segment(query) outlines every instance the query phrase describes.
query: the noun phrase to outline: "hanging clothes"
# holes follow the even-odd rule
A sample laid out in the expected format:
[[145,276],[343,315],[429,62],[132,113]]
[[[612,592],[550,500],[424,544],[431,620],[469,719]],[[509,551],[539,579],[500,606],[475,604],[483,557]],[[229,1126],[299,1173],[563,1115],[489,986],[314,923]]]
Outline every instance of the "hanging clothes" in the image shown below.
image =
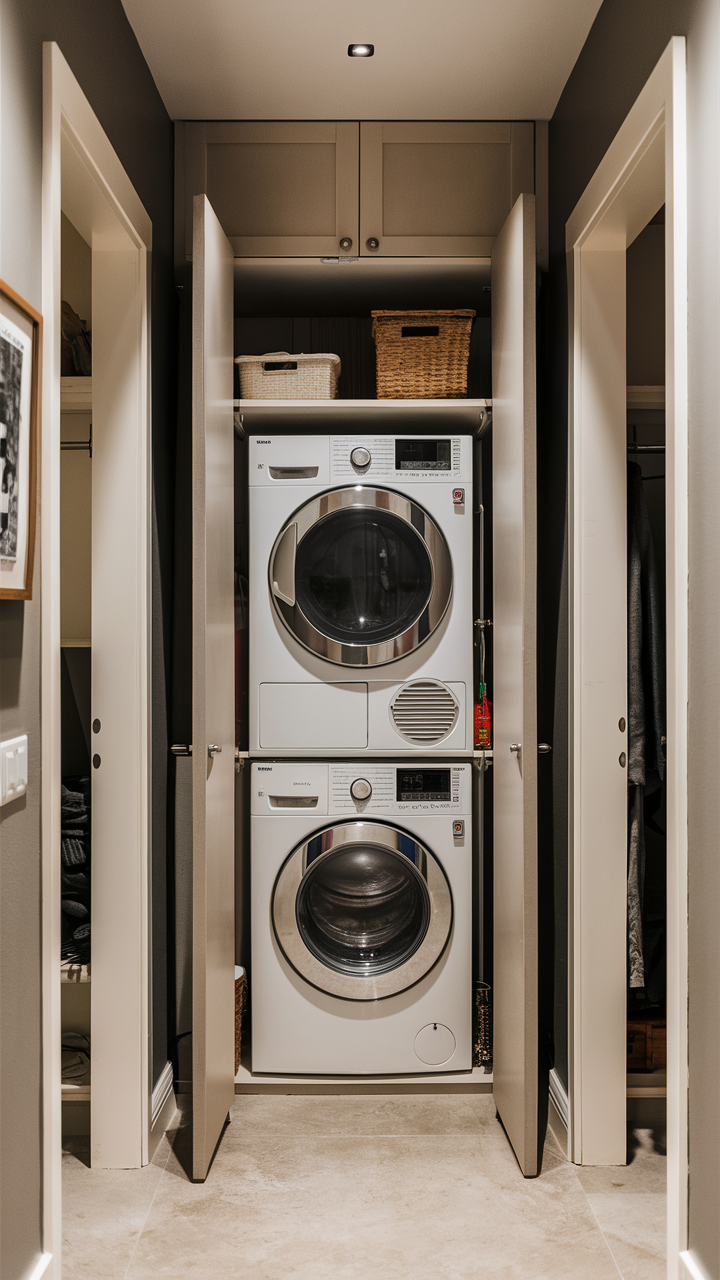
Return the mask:
[[646,865],[644,798],[660,788],[665,778],[665,652],[664,629],[652,536],[646,507],[641,467],[636,463],[629,463],[627,491],[628,505],[628,780],[630,789],[628,811],[628,912],[629,984],[631,988],[645,987],[645,958],[643,942],[643,911]]

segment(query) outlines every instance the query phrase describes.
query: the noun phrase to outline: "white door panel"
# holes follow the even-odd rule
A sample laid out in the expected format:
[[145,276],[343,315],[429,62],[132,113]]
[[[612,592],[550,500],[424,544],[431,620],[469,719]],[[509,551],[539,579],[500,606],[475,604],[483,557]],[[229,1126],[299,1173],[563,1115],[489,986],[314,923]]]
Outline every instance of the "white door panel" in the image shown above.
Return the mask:
[[231,248],[206,197],[198,195],[194,200],[193,290],[193,894],[193,1178],[204,1180],[234,1096],[234,629],[233,568],[234,502],[233,479],[233,257]]
[[494,814],[494,1094],[496,1106],[523,1173],[532,1177],[538,1170],[537,1101],[538,1094],[537,971],[537,737],[536,714],[536,554],[535,197],[521,195],[492,247],[493,494]]

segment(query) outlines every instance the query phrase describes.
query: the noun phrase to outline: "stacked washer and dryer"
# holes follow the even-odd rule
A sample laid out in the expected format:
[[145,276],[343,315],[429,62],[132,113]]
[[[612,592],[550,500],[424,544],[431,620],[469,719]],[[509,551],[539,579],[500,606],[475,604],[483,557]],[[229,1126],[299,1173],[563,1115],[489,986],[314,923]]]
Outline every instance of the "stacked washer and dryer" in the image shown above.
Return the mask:
[[268,436],[250,439],[250,653],[252,1070],[260,1073],[329,1075],[408,1074],[471,1069],[473,648],[472,643],[472,439],[467,436]]

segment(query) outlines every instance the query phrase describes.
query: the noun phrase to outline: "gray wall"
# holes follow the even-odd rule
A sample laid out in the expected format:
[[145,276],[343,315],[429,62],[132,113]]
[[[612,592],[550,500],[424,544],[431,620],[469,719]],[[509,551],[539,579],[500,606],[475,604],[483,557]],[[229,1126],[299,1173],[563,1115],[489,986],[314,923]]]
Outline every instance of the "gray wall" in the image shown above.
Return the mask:
[[[690,645],[689,768],[690,949],[690,1243],[710,1278],[720,1278],[720,1108],[720,1042],[718,986],[720,971],[720,859],[718,845],[720,806],[716,767],[720,752],[720,684],[718,676],[720,525],[720,363],[720,273],[718,228],[720,224],[720,9],[716,0],[605,0],[550,123],[550,224],[551,270],[545,289],[548,393],[551,407],[542,420],[541,452],[546,459],[548,529],[541,532],[546,561],[548,611],[544,620],[543,677],[553,686],[555,744],[567,741],[565,586],[564,578],[565,460],[567,425],[567,315],[564,234],[566,220],[672,35],[686,35],[688,75],[689,216]],[[556,749],[554,756],[554,844],[550,864],[555,876],[555,957],[545,977],[555,984],[554,1026],[557,1066],[565,1079],[567,1069],[565,984],[557,978],[564,964],[562,945],[567,909],[566,753]]]
[[[39,310],[41,306],[41,189],[42,41],[56,40],[114,146],[153,222],[152,296],[153,464],[153,828],[153,1063],[155,1076],[167,1060],[166,884],[167,780],[167,709],[169,702],[170,633],[176,373],[175,298],[172,275],[173,128],[118,0],[4,0],[0,8],[0,67],[2,138],[0,276]],[[0,731],[4,737],[23,730],[29,734],[30,783],[27,797],[0,810],[0,1151],[0,1273],[4,1280],[24,1278],[41,1249],[41,1169],[40,822],[40,678],[39,659],[41,565],[37,559],[32,602],[0,602]]]

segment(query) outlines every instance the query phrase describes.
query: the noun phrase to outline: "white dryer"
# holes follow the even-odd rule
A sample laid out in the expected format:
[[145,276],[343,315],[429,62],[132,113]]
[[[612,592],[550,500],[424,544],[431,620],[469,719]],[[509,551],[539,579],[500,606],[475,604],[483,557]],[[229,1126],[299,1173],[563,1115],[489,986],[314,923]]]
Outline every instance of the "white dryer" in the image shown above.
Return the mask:
[[427,753],[470,754],[472,750],[473,664],[472,607],[472,437],[263,436],[250,439],[250,751],[253,756]]
[[251,779],[251,948],[252,1070],[259,1073],[355,1075],[441,1072],[471,1070],[471,956],[472,918],[471,765],[467,763],[365,762],[253,763]]

